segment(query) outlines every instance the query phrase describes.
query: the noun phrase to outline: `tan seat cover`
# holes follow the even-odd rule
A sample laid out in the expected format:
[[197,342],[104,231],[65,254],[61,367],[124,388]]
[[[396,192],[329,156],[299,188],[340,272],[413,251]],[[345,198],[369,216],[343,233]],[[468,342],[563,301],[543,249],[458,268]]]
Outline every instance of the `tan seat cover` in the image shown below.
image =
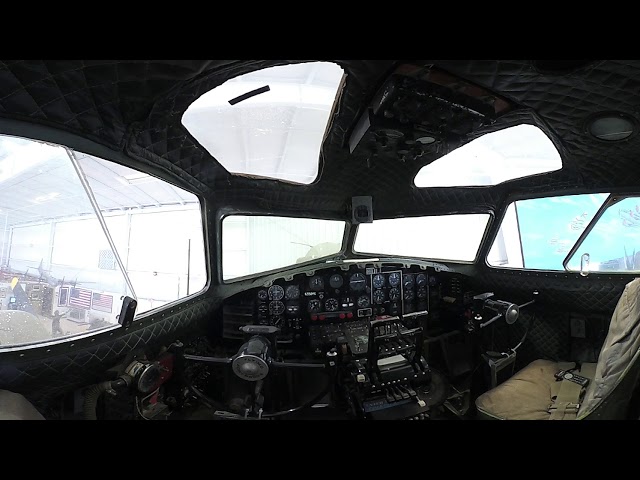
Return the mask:
[[521,370],[497,387],[476,398],[476,406],[481,413],[499,419],[520,420],[518,419],[547,420],[550,416],[548,409],[552,401],[552,396],[557,393],[558,387],[554,374],[559,370],[558,363],[546,360],[536,360]]
[[636,278],[625,286],[612,317],[607,336],[599,355],[594,379],[587,388],[579,413],[578,418],[586,416],[596,408],[600,402],[612,392],[633,362],[637,359],[637,354],[640,347],[640,278]]
[[[640,347],[640,278],[636,278],[626,285],[613,314],[607,336],[599,355],[594,378],[587,388],[577,418],[583,418],[590,414],[617,386],[634,361],[638,361],[638,354]],[[505,419],[550,419],[548,408],[558,390],[558,384],[553,376],[560,368],[558,363],[545,360],[536,360],[497,387],[478,397],[476,405],[480,413],[492,418]]]
[[44,418],[37,410],[23,395],[5,390],[0,390],[0,420],[44,420]]

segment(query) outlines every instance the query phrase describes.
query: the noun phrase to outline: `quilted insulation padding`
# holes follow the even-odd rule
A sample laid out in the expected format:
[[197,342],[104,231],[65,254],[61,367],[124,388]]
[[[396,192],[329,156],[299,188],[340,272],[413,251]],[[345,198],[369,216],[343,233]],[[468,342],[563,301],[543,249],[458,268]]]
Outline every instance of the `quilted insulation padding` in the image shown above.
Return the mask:
[[[238,74],[240,67],[217,72],[215,76],[177,90],[157,104],[149,117],[135,134],[128,148],[131,154],[159,164],[172,164],[174,169],[194,176],[214,190],[219,204],[254,210],[278,210],[284,213],[313,210],[318,215],[344,217],[347,213],[351,196],[368,195],[373,197],[374,216],[378,218],[449,212],[454,209],[470,212],[491,210],[502,204],[509,191],[527,190],[533,192],[579,190],[582,186],[581,178],[570,159],[566,160],[564,169],[544,176],[515,181],[507,185],[491,187],[421,189],[413,186],[413,179],[423,165],[434,160],[446,152],[442,151],[431,155],[425,154],[419,163],[383,160],[372,162],[350,155],[345,144],[349,125],[356,120],[363,101],[371,96],[379,85],[370,70],[366,75],[359,69],[360,64],[354,62],[343,65],[349,74],[320,163],[319,182],[307,186],[293,185],[271,180],[229,175],[186,131],[180,122],[183,111],[197,98],[226,79]],[[518,109],[462,141],[464,143],[484,133],[523,123],[537,124],[550,136],[560,151],[564,149],[562,141],[551,132],[543,119],[530,109]],[[393,63],[379,62],[378,68],[386,72]]]
[[126,356],[129,352],[149,346],[157,346],[165,342],[170,343],[180,336],[190,336],[197,333],[204,327],[203,323],[210,319],[219,302],[209,296],[198,300],[189,302],[189,306],[177,306],[160,313],[157,317],[144,319],[142,328],[134,322],[128,333],[123,334],[107,332],[85,339],[75,341],[71,340],[51,347],[44,347],[31,351],[5,352],[0,355],[0,388],[23,394],[38,406],[45,406],[47,401],[73,389],[105,380],[104,372]]
[[625,141],[616,143],[598,141],[584,134],[584,122],[590,115],[604,111],[621,111],[638,119],[640,100],[640,65],[638,61],[611,60],[595,62],[586,67],[565,75],[551,75],[537,72],[530,61],[521,60],[509,61],[454,61],[437,62],[440,66],[453,73],[496,91],[524,106],[532,108],[545,120],[562,140],[567,150],[578,164],[587,185],[626,185],[637,186],[640,182],[640,169],[636,168],[637,152],[640,147],[640,136],[635,136]]
[[30,60],[0,61],[0,115],[30,120],[57,126],[116,148],[122,146],[126,130],[131,122],[145,118],[158,96],[173,88],[176,84],[195,78],[204,71],[227,64],[232,61],[108,60],[70,60],[66,61]]
[[507,351],[517,345],[527,330],[527,335],[524,341],[517,351],[517,368],[524,367],[532,361],[540,358],[556,361],[564,361],[571,358],[570,316],[569,312],[556,311],[549,309],[542,313],[536,313],[532,324],[531,320],[534,315],[531,311],[523,311],[516,323],[509,325],[503,322],[496,323],[493,332],[491,325],[483,335],[483,347],[487,349],[500,352]]
[[424,61],[493,90],[514,102],[515,110],[488,128],[503,128],[509,121],[534,123],[550,135],[563,156],[565,168],[560,172],[518,180],[494,187],[417,189],[411,185],[418,168],[446,152],[423,156],[417,163],[385,160],[368,164],[367,160],[351,155],[347,146],[353,126],[378,88],[399,60],[360,60],[338,61],[349,74],[322,155],[319,181],[307,187],[229,175],[182,127],[181,118],[184,111],[198,96],[229,78],[260,68],[303,60],[185,61],[108,61],[29,61],[0,61],[0,116],[41,123],[75,133],[131,155],[166,172],[167,179],[178,177],[192,185],[194,190],[209,196],[214,191],[217,204],[259,210],[280,209],[282,213],[309,212],[329,217],[345,217],[351,196],[373,195],[375,218],[453,211],[478,211],[500,207],[506,196],[514,192],[565,193],[583,190],[606,190],[618,187],[636,188],[640,183],[640,169],[636,168],[636,152],[640,147],[640,135],[618,143],[603,143],[584,134],[584,122],[589,115],[606,110],[617,110],[636,116],[640,98],[640,61],[601,61],[567,75],[550,75],[537,72],[528,60],[504,61]]
[[573,312],[612,314],[626,284],[635,277],[627,275],[592,275],[585,277],[564,272],[551,273],[485,268],[480,271],[478,276],[472,279],[475,289],[480,292],[489,291],[495,292],[497,298],[516,302],[521,304],[534,298],[532,294],[533,290],[538,290],[537,302],[544,306]]

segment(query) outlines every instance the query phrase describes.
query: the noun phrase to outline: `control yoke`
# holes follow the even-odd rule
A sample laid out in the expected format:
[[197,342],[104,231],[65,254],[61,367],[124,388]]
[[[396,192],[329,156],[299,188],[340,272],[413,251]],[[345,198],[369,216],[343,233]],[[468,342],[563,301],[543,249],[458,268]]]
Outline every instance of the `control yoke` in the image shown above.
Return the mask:
[[273,360],[276,355],[273,347],[276,343],[276,337],[280,329],[273,326],[246,325],[239,329],[247,336],[247,340],[233,357],[217,357],[183,354],[185,360],[223,365],[229,365],[236,376],[247,381],[256,381],[263,380],[268,374],[271,368],[330,368],[336,366],[335,359],[337,355],[335,350],[327,352],[326,362],[322,363],[285,362]]
[[495,300],[490,298],[493,297],[494,293],[490,292],[474,296],[474,300],[478,305],[478,309],[485,309],[493,311],[495,315],[487,321],[482,322],[483,318],[479,313],[475,315],[475,320],[479,322],[479,327],[483,328],[504,317],[506,323],[510,325],[516,322],[520,314],[520,309],[525,307],[534,303],[539,292],[533,291],[534,299],[521,305],[502,300]]

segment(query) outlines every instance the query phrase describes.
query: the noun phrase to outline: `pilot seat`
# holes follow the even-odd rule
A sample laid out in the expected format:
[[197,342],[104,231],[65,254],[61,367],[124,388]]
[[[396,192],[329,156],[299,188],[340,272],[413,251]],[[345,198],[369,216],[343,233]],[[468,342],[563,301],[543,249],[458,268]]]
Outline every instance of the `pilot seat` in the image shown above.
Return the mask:
[[597,363],[577,365],[573,363],[557,362],[539,359],[534,361],[501,384],[478,397],[475,402],[480,419],[533,420],[610,419],[627,419],[627,411],[640,374],[640,278],[636,278],[626,285],[613,313],[607,336],[599,354]]

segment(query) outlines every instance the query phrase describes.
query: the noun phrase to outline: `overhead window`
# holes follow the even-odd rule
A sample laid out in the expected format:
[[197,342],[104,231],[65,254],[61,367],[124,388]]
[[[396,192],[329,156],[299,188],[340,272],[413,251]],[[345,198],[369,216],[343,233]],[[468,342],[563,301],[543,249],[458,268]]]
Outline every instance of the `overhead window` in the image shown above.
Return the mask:
[[146,174],[60,146],[22,138],[0,135],[0,347],[61,340],[117,324],[124,295],[138,299],[138,314],[201,290],[206,282],[203,232],[199,200],[192,194]]
[[359,224],[354,244],[354,251],[361,253],[380,254],[457,261],[473,261],[476,256],[489,219],[489,214],[458,214],[451,215],[416,217],[376,220],[372,223]]
[[223,280],[255,274],[331,256],[341,251],[346,223],[342,221],[302,218],[267,216],[230,215],[224,218],[222,224],[222,242]]
[[620,273],[632,273],[637,274],[640,270],[640,197],[626,197],[608,206],[567,262],[567,269],[574,271]]
[[311,62],[266,68],[236,77],[204,94],[192,103],[183,115],[182,123],[201,145],[230,173],[277,179],[302,184],[311,184],[318,175],[321,144],[328,126],[331,113],[343,79],[343,69],[335,63],[323,62]]
[[[416,187],[491,186],[507,181],[562,169],[562,163],[559,153],[549,138],[536,126],[524,124],[485,134],[471,141],[421,168],[414,180]],[[419,137],[416,141],[422,141]]]
[[487,259],[487,263],[492,266],[506,268],[546,270],[564,270],[563,260],[606,199],[609,194],[584,194],[578,195],[551,197],[521,200],[511,203],[508,207]]

